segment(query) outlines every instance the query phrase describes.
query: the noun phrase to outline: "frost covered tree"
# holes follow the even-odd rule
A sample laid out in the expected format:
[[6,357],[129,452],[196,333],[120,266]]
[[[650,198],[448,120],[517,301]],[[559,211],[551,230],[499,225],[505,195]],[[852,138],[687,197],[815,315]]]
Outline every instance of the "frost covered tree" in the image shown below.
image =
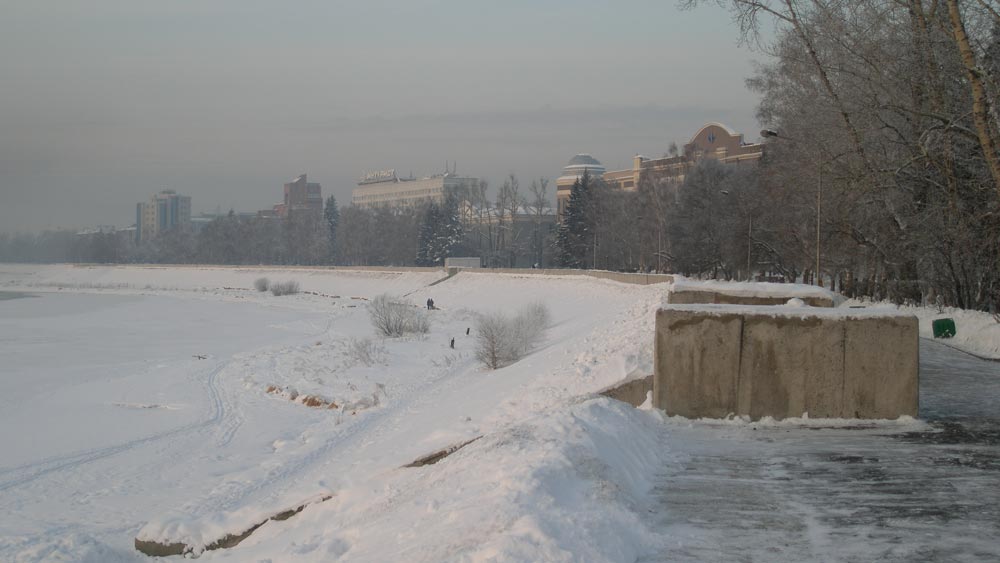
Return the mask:
[[440,209],[436,203],[431,202],[426,205],[423,215],[418,236],[416,262],[416,266],[433,266],[438,256],[438,243],[439,245],[438,232],[440,227],[441,215]]
[[332,263],[335,256],[337,231],[340,215],[335,196],[331,194],[326,200],[324,210],[324,219],[326,223],[328,244],[328,248],[330,252],[330,260]]
[[525,205],[532,219],[532,227],[530,249],[533,264],[544,267],[545,247],[549,232],[544,227],[544,219],[552,210],[547,194],[547,187],[549,182],[548,178],[541,178],[532,182],[531,187],[532,199]]
[[448,191],[440,210],[440,220],[436,234],[436,263],[443,264],[445,259],[453,255],[463,242],[464,235],[460,213],[460,207],[461,203],[459,194],[453,191]]
[[496,256],[501,267],[514,267],[517,261],[518,256],[522,254],[524,245],[521,239],[522,230],[516,228],[517,217],[523,208],[524,202],[519,190],[519,181],[514,174],[510,174],[501,186],[498,192],[494,208],[496,221]]
[[[762,97],[757,117],[768,128],[780,132],[770,143],[760,166],[761,225],[773,227],[752,236],[755,260],[771,269],[799,272],[800,279],[831,282],[847,295],[904,301],[937,300],[963,307],[988,309],[1000,305],[1000,128],[996,71],[998,11],[994,2],[980,0],[817,2],[790,0],[726,0],[747,42],[759,46],[770,58],[748,83]],[[773,39],[764,44],[758,29],[774,27]]]
[[425,208],[419,230],[416,263],[420,266],[431,266],[442,265],[447,257],[451,256],[453,251],[462,243],[463,237],[459,205],[459,198],[456,193],[449,191],[441,205],[430,201]]

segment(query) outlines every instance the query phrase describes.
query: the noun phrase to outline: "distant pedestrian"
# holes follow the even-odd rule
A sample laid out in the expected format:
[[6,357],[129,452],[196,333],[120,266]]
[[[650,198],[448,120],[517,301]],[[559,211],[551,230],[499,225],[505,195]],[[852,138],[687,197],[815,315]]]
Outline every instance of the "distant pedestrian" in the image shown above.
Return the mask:
[[434,302],[432,298],[428,298],[427,303],[427,309],[430,310],[436,309],[435,308]]
[[467,327],[466,333],[467,337],[470,333],[470,331],[471,327]]
[[452,337],[450,343],[450,348],[453,349],[455,348],[455,341],[454,337]]

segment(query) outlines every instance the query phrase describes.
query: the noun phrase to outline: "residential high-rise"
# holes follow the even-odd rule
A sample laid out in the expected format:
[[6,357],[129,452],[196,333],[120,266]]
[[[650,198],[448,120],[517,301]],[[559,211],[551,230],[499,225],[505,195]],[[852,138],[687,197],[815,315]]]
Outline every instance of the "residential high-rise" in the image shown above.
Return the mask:
[[137,203],[136,218],[136,240],[137,244],[155,237],[159,233],[178,227],[190,225],[191,213],[191,197],[178,195],[174,190],[164,190],[153,195],[148,203],[143,202]]

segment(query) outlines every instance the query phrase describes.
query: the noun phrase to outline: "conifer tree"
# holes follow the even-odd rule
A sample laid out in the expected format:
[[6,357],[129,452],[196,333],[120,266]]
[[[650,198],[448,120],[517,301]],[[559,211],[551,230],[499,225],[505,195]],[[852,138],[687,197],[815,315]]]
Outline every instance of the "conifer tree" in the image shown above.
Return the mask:
[[419,230],[416,263],[417,266],[433,266],[439,255],[438,245],[439,241],[437,236],[441,219],[441,213],[437,204],[431,201],[427,206],[424,213],[424,217]]
[[588,224],[590,201],[590,175],[585,171],[584,175],[576,180],[572,186],[566,212],[558,229],[556,242],[558,249],[557,261],[561,267],[572,268],[586,267],[587,236],[589,231]]
[[453,192],[449,192],[446,196],[443,205],[440,209],[440,219],[435,232],[436,243],[434,256],[429,256],[435,264],[443,264],[445,259],[451,256],[456,249],[461,244],[464,235],[459,214],[459,197]]

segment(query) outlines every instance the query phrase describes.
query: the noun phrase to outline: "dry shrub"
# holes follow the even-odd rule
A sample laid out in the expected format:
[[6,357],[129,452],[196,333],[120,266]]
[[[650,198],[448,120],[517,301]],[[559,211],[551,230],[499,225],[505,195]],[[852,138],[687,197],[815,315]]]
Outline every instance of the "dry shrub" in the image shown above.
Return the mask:
[[531,352],[541,339],[550,323],[551,316],[546,305],[536,302],[525,307],[512,318],[500,313],[481,315],[477,321],[476,334],[476,358],[490,369],[497,369],[512,364]]
[[429,332],[429,320],[426,314],[420,309],[411,304],[393,297],[387,294],[383,294],[372,299],[368,306],[369,315],[372,323],[379,332],[386,337],[397,337],[411,333],[423,334]]
[[270,290],[274,296],[279,296],[298,294],[300,290],[299,282],[291,280],[284,282],[275,282],[270,285]]
[[270,287],[270,283],[269,279],[265,277],[261,277],[254,281],[254,287],[257,291],[262,292],[266,292]]
[[369,367],[383,362],[387,353],[386,349],[382,341],[376,341],[370,338],[362,339],[351,339],[348,345],[347,352],[348,357],[359,363]]

